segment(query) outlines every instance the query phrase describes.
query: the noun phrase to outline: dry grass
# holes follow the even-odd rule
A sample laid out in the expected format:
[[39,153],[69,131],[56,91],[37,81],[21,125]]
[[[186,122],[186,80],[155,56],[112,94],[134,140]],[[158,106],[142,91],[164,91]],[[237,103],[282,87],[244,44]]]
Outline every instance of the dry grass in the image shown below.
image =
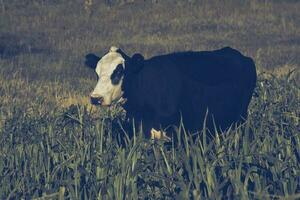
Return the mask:
[[[15,199],[49,198],[84,199],[103,199],[176,199],[201,198],[220,199],[228,195],[236,199],[299,199],[300,187],[300,168],[299,109],[300,105],[299,74],[287,72],[295,69],[299,71],[300,59],[300,2],[289,0],[247,0],[243,1],[235,0],[220,1],[214,0],[144,0],[90,0],[82,1],[2,0],[0,6],[0,198]],[[202,141],[193,142],[182,128],[177,133],[183,137],[183,142],[176,147],[145,141],[140,137],[131,140],[126,148],[117,147],[115,136],[121,131],[112,129],[117,120],[124,116],[119,107],[111,109],[102,109],[93,107],[89,104],[88,95],[95,85],[96,77],[93,71],[83,66],[83,56],[91,51],[101,55],[107,51],[111,45],[121,46],[128,54],[139,52],[148,57],[167,52],[190,50],[206,50],[229,46],[235,47],[247,55],[253,57],[260,72],[256,93],[259,95],[252,100],[249,119],[243,127],[217,138],[209,145]]]

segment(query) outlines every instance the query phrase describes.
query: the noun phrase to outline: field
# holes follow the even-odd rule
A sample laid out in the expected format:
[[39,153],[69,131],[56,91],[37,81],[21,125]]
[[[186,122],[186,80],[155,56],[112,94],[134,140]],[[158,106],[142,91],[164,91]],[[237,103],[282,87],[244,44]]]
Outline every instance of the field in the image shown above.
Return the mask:
[[[296,0],[228,0],[224,1],[212,0],[63,0],[0,0],[0,199],[300,199],[300,11],[300,2]],[[88,97],[96,83],[96,76],[94,72],[83,65],[84,55],[91,52],[103,55],[112,45],[119,46],[130,55],[136,52],[142,53],[147,58],[155,55],[177,51],[194,50],[209,50],[229,46],[236,48],[254,59],[258,70],[258,78],[257,87],[249,109],[249,118],[245,124],[221,134],[208,144],[205,140],[206,132],[202,132],[203,140],[191,140],[183,125],[178,128],[177,135],[182,139],[176,144],[145,140],[139,132],[125,147],[119,145],[117,141],[122,130],[114,127],[124,119],[124,113],[119,105],[109,108],[101,108],[90,105]]]

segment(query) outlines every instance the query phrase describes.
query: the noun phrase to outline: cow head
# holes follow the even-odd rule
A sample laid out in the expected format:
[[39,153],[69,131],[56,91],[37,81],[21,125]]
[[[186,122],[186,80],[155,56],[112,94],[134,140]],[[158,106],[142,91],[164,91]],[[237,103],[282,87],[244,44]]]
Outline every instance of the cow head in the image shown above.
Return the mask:
[[[98,81],[93,91],[90,96],[92,104],[97,105],[108,106],[112,104],[112,102],[116,101],[122,97],[123,93],[122,88],[122,84],[125,72],[125,68],[130,69],[129,65],[134,62],[131,62],[137,60],[140,64],[143,57],[139,54],[136,54],[131,58],[119,49],[114,46],[110,48],[109,52],[100,58],[93,54],[87,54],[85,64],[90,67],[95,68],[96,73],[98,77]],[[133,67],[130,67],[134,70],[137,70]]]

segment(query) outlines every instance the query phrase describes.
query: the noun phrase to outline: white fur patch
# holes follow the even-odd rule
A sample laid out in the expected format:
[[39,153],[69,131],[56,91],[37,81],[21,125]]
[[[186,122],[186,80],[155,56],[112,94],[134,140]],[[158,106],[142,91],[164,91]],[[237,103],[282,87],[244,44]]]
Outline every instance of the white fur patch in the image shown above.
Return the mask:
[[118,48],[114,46],[113,45],[110,49],[110,52],[115,52],[120,48]]
[[171,141],[171,138],[166,135],[166,132],[160,131],[158,131],[153,128],[152,128],[150,132],[151,132],[151,139],[156,140],[154,139],[161,140]]
[[103,56],[97,64],[96,68],[95,70],[97,74],[99,79],[97,83],[95,88],[91,94],[91,96],[95,97],[99,97],[103,98],[102,106],[103,105],[109,106],[112,102],[117,100],[122,97],[123,91],[122,93],[121,86],[123,81],[123,77],[121,80],[118,85],[113,85],[110,78],[113,72],[119,64],[122,64],[125,68],[124,64],[125,60],[124,59],[120,54],[116,52],[119,48],[112,46],[107,54]]

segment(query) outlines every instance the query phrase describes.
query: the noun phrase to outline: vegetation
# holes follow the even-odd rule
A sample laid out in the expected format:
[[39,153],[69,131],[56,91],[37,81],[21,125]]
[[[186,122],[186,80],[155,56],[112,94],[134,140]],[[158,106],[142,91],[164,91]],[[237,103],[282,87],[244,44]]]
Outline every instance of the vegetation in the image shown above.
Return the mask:
[[[234,0],[223,1],[207,0],[196,1],[150,0],[141,1],[127,0],[87,1],[1,0],[0,5],[1,14],[0,21],[0,199],[190,199],[300,199],[300,90],[299,83],[300,23],[300,2],[289,0],[242,1]],[[205,140],[206,131],[202,131],[200,139],[192,140],[181,123],[176,134],[182,139],[176,144],[145,140],[139,132],[125,147],[118,144],[118,137],[124,132],[115,125],[124,119],[124,113],[119,105],[105,109],[89,105],[88,95],[95,85],[96,77],[92,71],[83,66],[83,57],[87,52],[105,53],[111,45],[118,45],[130,54],[137,52],[143,53],[145,57],[174,51],[214,49],[225,46],[231,46],[254,58],[259,72],[259,78],[254,96],[249,109],[249,118],[245,124],[221,134],[208,144]]]

